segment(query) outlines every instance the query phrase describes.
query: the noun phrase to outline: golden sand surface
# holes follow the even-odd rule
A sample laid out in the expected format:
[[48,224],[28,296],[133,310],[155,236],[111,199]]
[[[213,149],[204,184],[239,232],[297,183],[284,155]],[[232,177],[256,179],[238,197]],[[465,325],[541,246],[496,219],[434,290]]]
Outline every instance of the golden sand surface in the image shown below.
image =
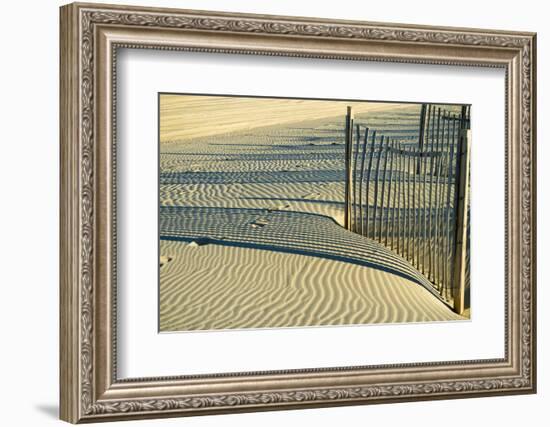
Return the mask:
[[326,325],[347,325],[377,323],[418,322],[459,320],[463,319],[446,307],[423,287],[411,281],[375,268],[371,268],[323,258],[270,251],[217,245],[191,246],[185,243],[162,241],[160,252],[170,254],[171,260],[161,268],[160,331],[298,327]]
[[161,142],[170,142],[211,135],[252,129],[262,127],[342,115],[347,105],[352,106],[354,113],[363,113],[376,110],[407,108],[402,104],[375,103],[335,101],[331,102],[312,100],[296,100],[265,98],[210,96],[188,96],[161,94],[160,99],[160,135]]
[[[371,241],[363,248],[359,248],[366,239],[343,229],[343,154],[342,127],[346,104],[323,106],[310,118],[311,107],[300,112],[300,102],[274,100],[266,111],[257,110],[254,117],[262,117],[270,110],[276,124],[258,127],[245,125],[243,119],[252,109],[248,99],[215,99],[215,104],[205,103],[194,97],[183,101],[174,97],[166,99],[161,109],[161,142],[160,155],[161,168],[160,185],[160,331],[179,331],[244,328],[267,328],[400,322],[463,321],[423,284],[427,280],[396,254]],[[371,111],[394,111],[398,114],[414,113],[416,106],[406,105],[375,104],[355,110],[359,120],[368,120]],[[204,123],[212,120],[220,125],[213,135]],[[180,115],[184,104],[190,111]],[[235,103],[241,104],[235,113]]]

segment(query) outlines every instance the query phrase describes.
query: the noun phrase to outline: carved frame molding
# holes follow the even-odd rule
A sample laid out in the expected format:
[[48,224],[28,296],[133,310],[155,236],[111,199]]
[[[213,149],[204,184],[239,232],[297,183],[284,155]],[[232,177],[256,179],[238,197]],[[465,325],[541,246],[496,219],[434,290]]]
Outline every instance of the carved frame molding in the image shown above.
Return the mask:
[[[61,419],[76,422],[335,405],[371,403],[534,392],[536,383],[535,294],[536,203],[535,166],[535,34],[329,20],[86,4],[71,4],[61,8],[61,278]],[[116,161],[113,149],[116,125],[116,51],[123,47],[341,59],[501,67],[507,70],[506,164],[506,338],[504,359],[416,364],[215,375],[200,377],[148,378],[123,381],[116,379],[116,243],[114,197],[117,189],[113,178]]]

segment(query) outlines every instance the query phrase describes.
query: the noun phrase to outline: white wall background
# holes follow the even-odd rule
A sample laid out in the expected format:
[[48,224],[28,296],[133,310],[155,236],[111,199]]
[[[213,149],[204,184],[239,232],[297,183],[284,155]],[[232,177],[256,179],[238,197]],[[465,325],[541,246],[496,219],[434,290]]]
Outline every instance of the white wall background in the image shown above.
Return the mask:
[[[0,281],[1,287],[0,306],[1,332],[0,369],[1,419],[3,425],[47,426],[62,424],[57,419],[58,383],[58,86],[58,8],[62,3],[56,0],[8,2],[2,7],[0,86],[0,153]],[[153,1],[132,0],[133,4],[214,10],[441,25],[534,31],[538,32],[538,141],[538,188],[539,314],[538,325],[539,391],[537,395],[500,397],[369,406],[258,413],[153,421],[128,422],[123,425],[251,426],[308,425],[397,425],[405,420],[411,426],[454,426],[494,424],[499,426],[544,425],[550,403],[550,378],[548,371],[550,339],[547,332],[550,326],[550,317],[544,303],[550,296],[544,285],[550,274],[545,258],[550,249],[550,241],[544,241],[549,229],[550,197],[545,192],[545,184],[550,178],[550,171],[543,166],[550,161],[550,151],[544,144],[550,129],[542,119],[550,115],[550,103],[546,76],[550,75],[550,34],[544,2],[534,0],[485,2],[462,0],[454,7],[441,1],[395,1],[375,2],[344,0],[332,1],[280,0],[267,3],[251,0],[171,0]]]

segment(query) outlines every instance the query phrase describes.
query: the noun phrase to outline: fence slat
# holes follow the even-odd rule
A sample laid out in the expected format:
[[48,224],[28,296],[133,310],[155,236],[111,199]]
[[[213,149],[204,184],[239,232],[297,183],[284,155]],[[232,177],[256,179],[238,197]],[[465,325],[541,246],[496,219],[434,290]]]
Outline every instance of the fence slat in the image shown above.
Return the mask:
[[407,147],[407,203],[406,201],[407,219],[406,233],[407,241],[407,259],[411,260],[411,237],[412,231],[411,222],[411,214],[410,210],[411,204],[411,185],[410,181],[411,171],[411,151],[409,147]]
[[427,219],[426,217],[429,212],[426,201],[427,191],[427,156],[430,149],[426,150],[429,129],[430,129],[431,108],[432,108],[431,104],[428,104],[426,114],[427,114],[426,121],[426,129],[423,136],[422,152],[423,156],[423,189],[422,212],[422,234],[423,238],[422,247],[422,272],[425,276],[426,272],[427,236]]
[[388,150],[389,138],[386,137],[385,139],[384,152],[383,150],[384,156],[383,171],[382,178],[382,182],[380,206],[379,227],[379,236],[378,241],[382,243],[382,234],[383,224],[385,223],[384,218],[385,214],[387,211],[384,204],[385,198],[386,182],[387,174],[388,154]]
[[[413,171],[412,178],[413,181],[412,186],[412,204],[410,207],[412,210],[413,217],[412,240],[412,245],[413,251],[411,260],[413,265],[417,266],[418,244],[418,240],[417,207],[417,175],[416,171]],[[415,167],[418,168],[417,153],[417,147],[412,147],[412,155],[414,158]]]
[[[444,168],[446,164],[446,146],[448,146],[450,134],[450,121],[451,120],[446,120],[445,127],[445,134],[441,142],[441,162],[440,170],[438,175],[439,185],[441,189],[440,194],[440,198],[438,202],[439,209],[438,210],[438,253],[439,257],[438,261],[439,271],[439,279],[445,295],[446,287],[444,257],[444,238],[443,240],[444,232],[444,225],[443,221],[444,215],[444,211],[445,189],[446,191],[444,176]],[[450,117],[449,112],[446,112],[446,118]]]
[[441,162],[442,158],[440,150],[440,142],[443,137],[444,139],[445,131],[445,118],[446,114],[444,110],[443,112],[441,125],[439,128],[439,133],[436,139],[435,150],[437,154],[437,162],[436,160],[434,175],[436,188],[435,193],[434,226],[434,281],[440,290],[440,268],[439,261],[440,263],[439,252],[439,203],[441,190],[440,185],[440,180]]
[[370,193],[370,186],[373,157],[375,149],[376,135],[376,130],[374,130],[372,134],[371,150],[369,156],[369,161],[367,173],[366,199],[365,211],[366,223],[366,228],[365,226],[366,231],[364,235],[368,238],[370,236],[369,217]]
[[[435,170],[434,166],[436,161],[434,146],[435,136],[439,134],[440,130],[441,112],[440,108],[437,109],[437,122],[435,122],[435,108],[433,108],[433,112],[434,118],[432,127],[430,149],[431,153],[432,153],[430,161],[430,184],[429,199],[430,207],[432,207],[435,193],[434,188],[434,180]],[[435,237],[433,219],[434,210],[430,209],[428,228],[430,234],[429,251],[429,262],[428,268],[430,280],[435,281],[435,276],[434,272],[435,264],[435,258],[434,235]]]
[[357,232],[357,204],[358,206],[357,199],[357,172],[358,166],[357,168],[358,161],[357,163],[359,153],[360,141],[360,127],[357,123],[356,128],[356,137],[355,152],[353,166],[353,220],[352,229]]
[[376,234],[377,226],[376,228],[377,220],[377,207],[379,206],[378,202],[379,182],[380,165],[382,154],[384,137],[383,134],[380,138],[380,142],[379,146],[378,155],[375,172],[375,181],[374,186],[375,184],[374,194],[373,217],[373,232],[372,236],[376,241]]
[[[449,205],[448,203],[450,194],[449,191],[448,183],[450,167],[450,160],[451,152],[450,148],[454,135],[452,125],[454,120],[449,120],[448,125],[448,130],[445,149],[445,157],[446,161],[445,174],[443,178],[444,198],[442,202],[444,209],[442,213],[442,227],[443,233],[441,241],[442,245],[441,253],[442,257],[443,277],[443,282],[445,286],[445,296],[448,297],[449,288],[448,283],[448,277],[447,250],[447,238],[448,234],[447,225],[448,225],[446,220],[449,209]],[[454,116],[450,116],[451,119]]]
[[344,217],[344,227],[349,230],[351,229],[351,210],[352,172],[351,157],[352,159],[352,143],[353,121],[352,108],[348,105],[345,123],[345,167],[346,169],[345,184]]
[[[396,226],[395,222],[396,212],[397,207],[396,204],[396,185],[395,178],[397,175],[397,171],[394,171],[394,157],[395,159],[395,168],[397,165],[397,160],[398,158],[397,145],[394,139],[393,141],[392,148],[392,153],[390,169],[390,185],[392,194],[391,211],[391,221],[390,219],[391,227],[391,238],[390,249],[394,250],[395,234],[395,230]],[[390,203],[387,204],[390,205]]]
[[394,155],[393,153],[394,141],[390,139],[389,149],[388,147],[389,153],[389,170],[388,185],[387,198],[386,209],[385,240],[384,242],[385,246],[388,246],[389,231],[391,223],[390,216],[390,200],[392,189],[393,164],[393,159]]
[[398,145],[399,152],[398,161],[398,182],[397,199],[398,197],[397,206],[397,221],[398,227],[397,234],[397,253],[403,257],[403,238],[402,231],[404,230],[404,226],[401,223],[401,211],[403,203],[402,202],[402,192],[403,170],[403,152],[401,146]]
[[[361,162],[359,182],[359,188],[358,190],[359,198],[358,202],[359,206],[359,226],[360,224],[359,230],[360,234],[364,234],[363,228],[364,222],[363,215],[363,211],[362,188],[364,176],[364,167],[366,155],[369,128],[367,127],[365,130],[364,142],[363,144]],[[358,135],[358,140],[360,139],[360,135]],[[368,198],[367,201],[368,204]]]
[[446,279],[445,282],[449,284],[449,294],[451,291],[450,287],[451,279],[451,237],[452,231],[451,214],[452,210],[451,201],[452,203],[451,194],[453,187],[453,164],[455,143],[458,137],[457,132],[458,127],[456,120],[453,120],[451,134],[449,149],[449,161],[447,181],[446,218],[446,223],[445,250],[444,248],[445,256]]

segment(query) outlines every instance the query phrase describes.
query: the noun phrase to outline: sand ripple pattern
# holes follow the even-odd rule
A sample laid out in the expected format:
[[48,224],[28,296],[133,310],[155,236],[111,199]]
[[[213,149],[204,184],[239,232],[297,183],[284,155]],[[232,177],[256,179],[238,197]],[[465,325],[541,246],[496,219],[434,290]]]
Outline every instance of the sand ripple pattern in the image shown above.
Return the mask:
[[[380,245],[342,228],[343,218],[344,164],[343,117],[323,118],[296,123],[230,132],[232,118],[228,116],[226,133],[205,134],[161,144],[159,185],[160,218],[160,327],[161,331],[183,331],[246,328],[266,328],[455,320],[460,319],[433,293],[428,281],[406,261]],[[418,111],[408,107],[366,114],[356,118],[384,130],[385,134],[413,140],[417,134]],[[399,125],[387,128],[388,118],[399,119]]]
[[405,260],[380,244],[343,228],[326,216],[296,212],[247,209],[192,207],[160,207],[160,239],[203,244],[213,244],[242,247],[320,257],[374,268],[408,279],[425,287],[439,297],[428,280]]
[[162,240],[161,251],[172,254],[172,260],[161,268],[160,331],[187,331],[256,328],[271,328],[406,322],[449,321],[462,319],[436,300],[426,289],[410,281],[384,271],[339,261],[289,253],[210,244],[194,247],[183,242]]

